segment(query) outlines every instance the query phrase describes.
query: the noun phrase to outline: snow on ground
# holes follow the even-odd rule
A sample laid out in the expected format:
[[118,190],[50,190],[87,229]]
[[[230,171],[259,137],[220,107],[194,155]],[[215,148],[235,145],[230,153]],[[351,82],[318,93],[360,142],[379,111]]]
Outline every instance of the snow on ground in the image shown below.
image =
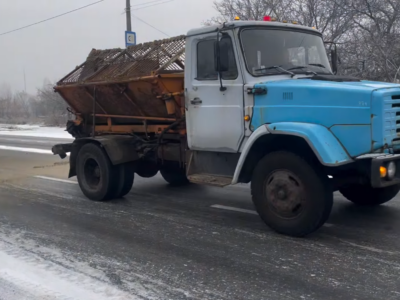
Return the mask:
[[18,125],[0,124],[0,135],[19,136],[37,137],[52,138],[69,139],[73,139],[71,135],[66,131],[64,127],[63,128],[55,127],[45,127],[37,125]]
[[[83,267],[66,258],[57,249],[47,249],[47,254],[53,257],[49,260],[36,253],[41,247],[33,242],[24,239],[23,242],[18,238],[13,237],[0,230],[0,300],[107,300],[126,300],[149,299],[144,291],[140,289],[134,293],[121,290],[110,283],[101,271],[93,269],[87,265]],[[55,255],[59,259],[54,259]]]

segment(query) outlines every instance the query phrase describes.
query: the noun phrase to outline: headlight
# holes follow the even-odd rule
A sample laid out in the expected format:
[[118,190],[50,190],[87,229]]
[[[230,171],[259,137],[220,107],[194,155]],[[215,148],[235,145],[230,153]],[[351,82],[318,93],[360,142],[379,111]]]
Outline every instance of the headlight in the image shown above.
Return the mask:
[[395,177],[396,171],[396,164],[394,162],[390,162],[387,167],[387,177],[390,181],[391,180]]

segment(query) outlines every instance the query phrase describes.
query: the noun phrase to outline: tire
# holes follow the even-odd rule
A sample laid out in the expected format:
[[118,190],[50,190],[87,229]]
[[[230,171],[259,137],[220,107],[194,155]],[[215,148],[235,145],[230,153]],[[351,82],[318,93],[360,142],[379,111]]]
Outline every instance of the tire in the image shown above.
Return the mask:
[[258,213],[264,222],[271,228],[277,232],[283,234],[296,237],[303,237],[315,231],[323,225],[328,218],[332,209],[333,201],[333,192],[327,176],[317,167],[309,163],[302,158],[290,152],[284,151],[269,153],[259,162],[254,171],[251,183],[251,189],[253,202]]
[[132,188],[134,181],[134,168],[132,163],[126,163],[117,166],[118,171],[118,180],[117,187],[115,190],[114,197],[117,198],[121,198],[125,196],[129,193]]
[[185,168],[181,168],[178,166],[165,166],[160,169],[160,173],[164,179],[166,181],[171,185],[176,186],[180,186],[185,185],[189,183],[189,181],[186,175],[186,171]]
[[385,203],[391,200],[399,193],[400,189],[400,185],[395,185],[383,188],[373,188],[368,185],[355,185],[340,189],[340,191],[345,198],[357,205],[364,206],[377,206]]
[[105,151],[95,144],[90,143],[83,146],[80,150],[77,156],[76,166],[78,182],[81,189],[84,195],[91,200],[96,201],[105,201],[111,199],[115,191],[118,179],[118,175],[115,168],[112,165]]

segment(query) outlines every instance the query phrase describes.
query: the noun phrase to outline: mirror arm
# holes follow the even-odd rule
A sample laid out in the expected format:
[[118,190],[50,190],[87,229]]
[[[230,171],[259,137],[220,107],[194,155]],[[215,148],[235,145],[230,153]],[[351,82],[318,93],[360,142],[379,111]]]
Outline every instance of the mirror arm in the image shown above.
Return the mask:
[[220,50],[219,39],[220,31],[218,28],[217,35],[217,47],[216,52],[217,50],[217,66],[218,72],[220,83],[220,91],[222,92],[227,90],[228,89],[224,86],[223,85],[222,78],[222,74],[220,66]]
[[[337,43],[332,41],[324,41],[325,44],[330,44],[334,46],[334,49],[331,49],[331,53],[332,67],[334,75],[336,75],[338,71],[338,62],[337,47]],[[333,59],[334,58],[336,59]]]

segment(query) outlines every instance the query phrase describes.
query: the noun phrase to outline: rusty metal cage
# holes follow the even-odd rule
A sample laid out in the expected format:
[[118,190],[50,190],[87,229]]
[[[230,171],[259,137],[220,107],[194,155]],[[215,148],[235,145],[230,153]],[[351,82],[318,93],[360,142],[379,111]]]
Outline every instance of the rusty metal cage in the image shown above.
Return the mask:
[[162,130],[172,123],[182,118],[184,114],[184,99],[183,95],[184,85],[185,51],[185,35],[172,38],[141,44],[123,49],[100,50],[92,49],[86,61],[59,81],[55,89],[64,99],[78,117],[78,122],[89,125],[87,130],[99,133],[109,133],[156,132]]
[[148,76],[155,74],[183,72],[185,60],[185,35],[172,38],[131,46],[126,49],[97,50],[93,49],[90,53],[86,61],[58,82],[58,85],[66,85],[80,83],[80,84],[100,82],[104,82],[125,81],[135,79],[139,77]]

